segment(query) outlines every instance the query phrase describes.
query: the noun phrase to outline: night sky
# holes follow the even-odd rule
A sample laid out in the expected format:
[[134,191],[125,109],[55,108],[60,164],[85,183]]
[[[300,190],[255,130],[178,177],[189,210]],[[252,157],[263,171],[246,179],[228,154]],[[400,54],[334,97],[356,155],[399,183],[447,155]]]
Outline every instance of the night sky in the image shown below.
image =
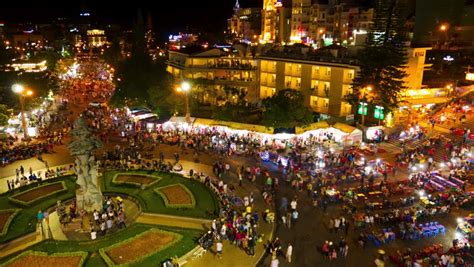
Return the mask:
[[[178,1],[174,0],[168,1],[153,1],[154,8],[148,1],[132,1],[127,5],[120,1],[113,1],[109,0],[95,1],[33,1],[28,0],[24,1],[19,1],[17,6],[10,5],[7,7],[2,6],[0,9],[0,21],[7,23],[23,22],[26,21],[46,23],[57,17],[77,17],[81,9],[86,8],[93,15],[93,19],[103,22],[120,24],[126,27],[130,27],[137,14],[137,8],[141,9],[146,20],[146,14],[150,12],[153,19],[155,31],[161,35],[184,30],[188,27],[191,29],[204,30],[224,30],[226,25],[226,19],[231,15],[235,0],[212,0]],[[241,7],[261,7],[263,0],[240,0]]]

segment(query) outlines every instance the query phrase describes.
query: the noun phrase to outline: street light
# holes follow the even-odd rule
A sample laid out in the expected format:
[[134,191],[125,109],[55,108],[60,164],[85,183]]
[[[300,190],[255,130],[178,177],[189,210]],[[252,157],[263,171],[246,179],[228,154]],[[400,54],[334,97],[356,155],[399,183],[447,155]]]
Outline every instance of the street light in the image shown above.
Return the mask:
[[186,119],[186,121],[189,125],[191,122],[190,112],[189,103],[189,93],[191,89],[191,85],[188,82],[184,81],[181,84],[181,86],[177,88],[178,93],[179,92],[183,91],[185,94],[186,113],[185,117]]
[[12,87],[12,91],[17,94],[19,95],[20,106],[23,132],[24,140],[28,140],[28,133],[26,120],[25,111],[25,96],[29,96],[28,97],[33,95],[33,91],[29,90],[25,90],[24,86],[20,84],[14,84]]
[[[445,23],[444,23],[442,24],[441,24],[439,28],[440,32],[444,33],[444,40],[447,44],[448,41],[448,34],[449,24]],[[441,37],[439,38],[441,39]],[[441,40],[439,41],[441,42]]]

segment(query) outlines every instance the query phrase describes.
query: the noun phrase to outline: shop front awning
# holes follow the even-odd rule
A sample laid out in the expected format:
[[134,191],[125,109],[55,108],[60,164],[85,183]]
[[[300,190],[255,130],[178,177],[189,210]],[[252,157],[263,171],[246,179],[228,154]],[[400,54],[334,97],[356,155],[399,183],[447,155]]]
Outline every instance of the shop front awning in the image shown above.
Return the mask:
[[212,127],[213,126],[218,126],[227,127],[234,130],[246,131],[263,133],[268,134],[273,134],[274,130],[274,129],[270,127],[266,127],[262,125],[259,125],[242,123],[226,121],[216,120],[209,119],[197,118],[194,123],[194,125],[198,126],[199,125]]

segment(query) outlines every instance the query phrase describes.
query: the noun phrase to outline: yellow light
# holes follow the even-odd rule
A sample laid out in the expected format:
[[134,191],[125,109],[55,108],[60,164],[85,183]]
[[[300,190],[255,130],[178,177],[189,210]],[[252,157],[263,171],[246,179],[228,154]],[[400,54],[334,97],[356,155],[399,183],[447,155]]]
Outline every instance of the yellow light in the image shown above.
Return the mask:
[[372,91],[372,87],[371,86],[367,86],[366,88],[368,92]]
[[28,96],[32,96],[33,95],[33,91],[29,90],[26,92],[27,97]]
[[446,31],[448,28],[449,27],[445,24],[443,24],[440,26],[440,30],[442,31]]
[[191,89],[191,85],[187,82],[182,82],[181,85],[181,89],[186,92],[187,92]]
[[12,90],[13,92],[18,94],[23,92],[24,91],[24,87],[22,85],[18,84],[14,84],[12,87]]
[[474,81],[474,73],[466,73],[466,75],[465,79],[470,81]]

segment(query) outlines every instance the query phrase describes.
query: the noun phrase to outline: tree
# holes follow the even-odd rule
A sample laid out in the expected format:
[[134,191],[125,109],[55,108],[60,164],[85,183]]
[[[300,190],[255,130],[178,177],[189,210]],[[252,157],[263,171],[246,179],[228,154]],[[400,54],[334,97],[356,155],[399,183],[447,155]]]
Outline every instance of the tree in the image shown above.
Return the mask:
[[289,89],[279,91],[276,95],[263,100],[264,110],[262,122],[265,126],[279,128],[290,128],[292,127],[310,124],[313,120],[312,112],[304,104],[304,98],[300,91]]
[[111,105],[121,106],[129,103],[133,104],[140,103],[148,104],[148,91],[152,85],[154,85],[157,79],[156,72],[159,67],[154,64],[150,56],[146,53],[144,25],[142,16],[139,10],[137,20],[135,23],[133,28],[134,38],[132,46],[131,57],[118,63],[117,70],[117,77],[121,80],[117,80],[117,88],[111,100]]
[[[400,102],[401,92],[406,89],[403,79],[407,75],[404,69],[407,61],[406,50],[406,35],[403,5],[397,0],[376,0],[374,14],[373,24],[369,32],[365,47],[358,54],[358,59],[360,67],[360,71],[352,83],[353,91],[347,98],[348,102],[357,110],[361,96],[365,96],[364,101],[369,103],[369,105],[379,105],[383,107],[385,111],[390,111],[398,107]],[[369,86],[373,89],[369,94],[363,90]]]
[[9,109],[8,108],[6,105],[0,104],[0,126],[4,126],[8,125],[8,120],[12,111],[13,110]]
[[148,92],[150,103],[150,105],[160,117],[168,117],[176,113],[180,113],[184,112],[185,107],[184,106],[185,102],[184,100],[184,96],[179,94],[174,90],[175,86],[175,80],[173,76],[165,70],[164,65],[161,70],[157,71],[157,81],[149,88]]

